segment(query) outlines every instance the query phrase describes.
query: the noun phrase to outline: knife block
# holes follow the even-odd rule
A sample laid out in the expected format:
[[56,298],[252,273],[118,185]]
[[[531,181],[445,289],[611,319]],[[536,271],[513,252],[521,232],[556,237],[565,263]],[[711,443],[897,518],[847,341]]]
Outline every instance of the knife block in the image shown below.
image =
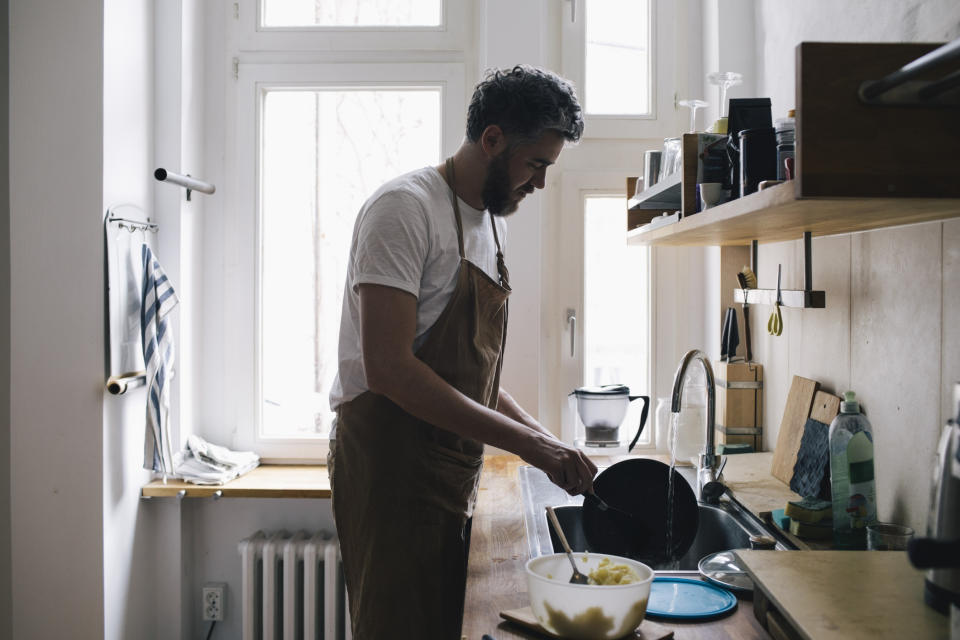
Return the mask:
[[716,444],[750,444],[755,452],[762,450],[763,388],[763,368],[761,364],[755,363],[718,361],[714,365],[716,392],[716,427],[715,440]]

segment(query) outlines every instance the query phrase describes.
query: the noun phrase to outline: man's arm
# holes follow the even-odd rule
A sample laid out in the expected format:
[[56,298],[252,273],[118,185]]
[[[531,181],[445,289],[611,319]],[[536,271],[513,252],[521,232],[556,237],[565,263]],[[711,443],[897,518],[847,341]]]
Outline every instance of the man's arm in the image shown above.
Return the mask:
[[557,440],[556,436],[542,425],[520,406],[516,401],[505,389],[501,387],[499,393],[497,411],[510,418],[525,425],[530,428],[542,433],[548,437]]
[[[534,428],[510,415],[486,407],[472,400],[454,388],[414,355],[411,346],[415,337],[416,321],[416,298],[403,290],[379,285],[360,284],[360,327],[364,369],[368,388],[374,392],[385,396],[412,415],[434,425],[465,437],[483,442],[511,452],[544,471],[553,482],[573,495],[591,490],[596,467],[582,452],[559,441],[543,428]],[[512,399],[508,404],[520,411],[514,415],[521,418],[525,415],[536,424]]]

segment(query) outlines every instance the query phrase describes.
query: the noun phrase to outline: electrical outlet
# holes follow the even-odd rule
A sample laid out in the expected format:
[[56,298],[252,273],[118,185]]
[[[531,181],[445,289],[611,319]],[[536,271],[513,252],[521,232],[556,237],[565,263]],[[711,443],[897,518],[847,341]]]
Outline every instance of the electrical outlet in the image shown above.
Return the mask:
[[202,608],[204,621],[222,621],[224,617],[225,599],[225,583],[206,583],[202,589]]

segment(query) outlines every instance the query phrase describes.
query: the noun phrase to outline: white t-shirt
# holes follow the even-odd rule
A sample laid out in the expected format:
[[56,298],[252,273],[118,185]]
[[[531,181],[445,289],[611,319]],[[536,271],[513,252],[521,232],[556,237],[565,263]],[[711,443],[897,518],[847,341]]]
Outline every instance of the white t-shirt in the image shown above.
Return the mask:
[[[413,352],[421,346],[452,295],[460,262],[455,219],[449,187],[435,167],[426,167],[401,176],[383,185],[363,205],[355,223],[347,272],[340,329],[338,371],[331,390],[329,405],[333,408],[356,397],[368,389],[363,368],[359,328],[359,284],[378,284],[397,288],[417,296],[416,336],[412,347]],[[496,247],[489,213],[472,208],[460,198],[459,205],[462,219],[465,257],[498,282]],[[495,217],[501,247],[505,250],[506,223],[503,217]]]

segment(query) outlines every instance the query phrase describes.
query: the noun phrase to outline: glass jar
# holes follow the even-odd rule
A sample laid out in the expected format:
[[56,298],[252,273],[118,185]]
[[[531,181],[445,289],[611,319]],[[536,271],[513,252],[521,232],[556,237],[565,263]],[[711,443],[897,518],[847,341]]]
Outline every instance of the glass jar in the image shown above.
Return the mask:
[[682,165],[682,143],[680,137],[665,139],[661,157],[660,172],[658,182],[662,182],[666,178],[680,172]]

